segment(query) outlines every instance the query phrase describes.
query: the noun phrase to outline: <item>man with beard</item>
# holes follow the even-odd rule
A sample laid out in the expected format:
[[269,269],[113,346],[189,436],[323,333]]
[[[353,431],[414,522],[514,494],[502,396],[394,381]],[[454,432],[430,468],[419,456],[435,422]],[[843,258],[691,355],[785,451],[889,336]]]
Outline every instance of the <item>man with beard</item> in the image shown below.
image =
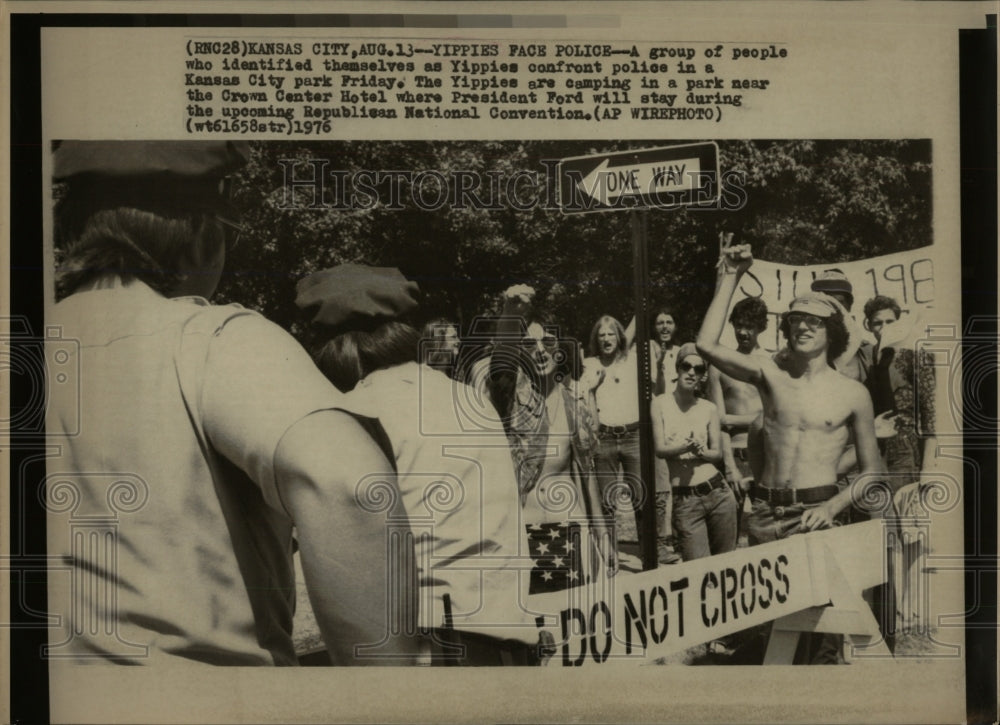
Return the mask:
[[[659,308],[653,316],[653,329],[654,335],[650,342],[651,359],[653,368],[651,378],[654,386],[653,395],[658,395],[668,392],[672,392],[677,381],[676,356],[678,346],[675,340],[677,330],[676,319],[672,312],[667,308]],[[634,321],[625,332],[634,334]]]

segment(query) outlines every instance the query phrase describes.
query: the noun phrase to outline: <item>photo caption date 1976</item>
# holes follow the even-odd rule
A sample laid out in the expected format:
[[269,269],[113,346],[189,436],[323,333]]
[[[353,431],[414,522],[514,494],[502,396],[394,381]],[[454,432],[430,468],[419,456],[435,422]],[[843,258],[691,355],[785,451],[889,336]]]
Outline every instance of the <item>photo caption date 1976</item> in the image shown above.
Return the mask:
[[189,134],[222,133],[303,136],[328,134],[339,119],[490,120],[504,121],[551,120],[597,123],[625,120],[696,120],[720,123],[730,114],[749,107],[753,98],[778,88],[790,51],[783,45],[743,45],[707,42],[626,44],[596,43],[456,43],[396,41],[201,40],[188,38],[185,49],[182,104],[185,128]]

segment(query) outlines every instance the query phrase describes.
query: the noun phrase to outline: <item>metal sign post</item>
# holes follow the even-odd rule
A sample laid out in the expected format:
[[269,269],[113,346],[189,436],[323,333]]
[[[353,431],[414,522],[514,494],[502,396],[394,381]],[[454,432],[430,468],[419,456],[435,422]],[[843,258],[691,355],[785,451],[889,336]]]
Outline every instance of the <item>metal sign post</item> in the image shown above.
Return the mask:
[[647,244],[648,208],[670,209],[685,206],[705,206],[714,204],[719,198],[721,184],[718,163],[718,146],[713,142],[707,142],[568,158],[559,163],[557,172],[560,210],[566,214],[621,210],[629,210],[633,252],[633,279],[638,375],[641,492],[641,522],[637,521],[640,552],[644,570],[654,569],[658,566],[655,490],[655,474],[650,407],[652,393],[648,322],[648,292],[650,287]]
[[649,345],[648,316],[648,296],[649,282],[648,259],[648,210],[635,210],[629,215],[632,236],[634,276],[633,281],[638,373],[640,455],[640,470],[642,482],[642,493],[641,526],[637,525],[640,552],[644,571],[658,567],[656,506],[655,497],[655,470],[654,466],[650,403],[652,399],[652,385],[650,379],[651,362]]

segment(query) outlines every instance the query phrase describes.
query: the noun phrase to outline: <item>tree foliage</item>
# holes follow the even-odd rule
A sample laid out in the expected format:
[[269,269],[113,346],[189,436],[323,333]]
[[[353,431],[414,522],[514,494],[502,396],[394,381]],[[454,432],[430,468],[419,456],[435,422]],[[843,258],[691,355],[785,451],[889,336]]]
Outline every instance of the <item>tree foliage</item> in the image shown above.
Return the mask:
[[[633,251],[628,212],[564,215],[555,205],[551,169],[557,159],[593,153],[667,145],[674,142],[527,141],[475,142],[327,142],[254,143],[252,161],[242,173],[236,200],[243,213],[244,230],[239,247],[232,251],[218,300],[242,302],[296,332],[300,315],[294,305],[295,282],[310,272],[346,262],[398,267],[422,288],[424,317],[447,316],[468,325],[476,314],[496,312],[498,294],[511,283],[528,282],[540,289],[542,306],[572,334],[586,340],[592,322],[606,312],[626,322],[633,310]],[[702,209],[650,210],[647,216],[651,303],[673,307],[686,337],[692,335],[712,293],[719,232],[734,231],[737,241],[752,243],[756,257],[793,264],[834,263],[910,249],[932,244],[930,143],[926,141],[800,141],[719,141],[721,170],[741,173],[745,203],[732,210]],[[323,171],[322,198],[314,198],[314,186],[286,184],[286,168],[293,167],[295,180],[309,179],[317,167]]]

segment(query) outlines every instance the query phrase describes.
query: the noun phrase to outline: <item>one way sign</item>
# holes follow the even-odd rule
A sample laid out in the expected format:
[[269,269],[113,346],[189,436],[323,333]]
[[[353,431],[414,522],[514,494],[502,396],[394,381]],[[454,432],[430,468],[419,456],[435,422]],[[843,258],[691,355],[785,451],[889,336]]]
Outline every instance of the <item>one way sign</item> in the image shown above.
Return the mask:
[[714,142],[627,151],[563,159],[558,166],[560,208],[565,213],[579,213],[652,207],[669,207],[708,204],[717,201],[719,194],[718,148]]

